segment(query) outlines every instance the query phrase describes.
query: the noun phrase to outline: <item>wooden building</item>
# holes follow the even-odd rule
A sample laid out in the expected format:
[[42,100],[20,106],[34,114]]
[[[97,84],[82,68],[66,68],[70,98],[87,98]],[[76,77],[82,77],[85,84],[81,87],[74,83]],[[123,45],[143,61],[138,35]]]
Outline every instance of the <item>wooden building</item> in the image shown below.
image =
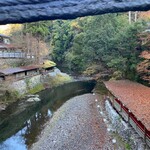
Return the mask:
[[10,44],[10,37],[2,34],[0,34],[0,44]]
[[1,82],[6,81],[13,81],[22,79],[27,77],[31,77],[39,74],[43,74],[43,75],[54,71],[54,67],[57,65],[55,63],[51,61],[47,61],[46,65],[44,62],[43,65],[39,65],[25,66],[13,68],[1,69],[0,70],[0,80]]
[[39,66],[35,66],[31,65],[33,66],[27,66],[12,68],[4,69],[0,69],[0,81],[10,81],[19,80],[24,78],[29,77],[36,75],[40,74],[39,73]]
[[49,72],[53,72],[54,71],[54,67],[56,67],[56,63],[52,61],[48,60],[45,60],[41,66],[42,70],[42,73],[45,74]]
[[24,52],[23,51],[21,47],[16,46],[12,44],[11,43],[11,38],[8,36],[6,36],[2,34],[0,34],[0,58],[22,58],[26,57]]

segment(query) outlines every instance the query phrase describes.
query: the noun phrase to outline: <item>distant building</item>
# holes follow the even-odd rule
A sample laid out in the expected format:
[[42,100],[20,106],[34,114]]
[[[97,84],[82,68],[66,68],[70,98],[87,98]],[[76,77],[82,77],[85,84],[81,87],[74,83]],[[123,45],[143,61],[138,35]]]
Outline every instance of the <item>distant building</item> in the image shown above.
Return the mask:
[[21,47],[18,47],[12,44],[11,43],[11,38],[8,36],[1,34],[0,35],[0,58],[23,58],[25,57],[25,53],[23,52]]
[[13,68],[4,69],[0,69],[0,81],[12,81],[19,80],[24,78],[29,77],[36,75],[40,74],[39,73],[39,66],[35,66],[31,65],[33,66],[25,66]]
[[10,44],[10,37],[2,34],[0,34],[0,44]]
[[46,60],[48,61],[46,61],[41,65],[37,65],[23,66],[14,68],[0,69],[0,82],[9,81],[15,81],[23,79],[29,77],[35,76],[40,74],[44,75],[50,72],[53,72],[54,70],[55,65],[56,67],[56,63]]

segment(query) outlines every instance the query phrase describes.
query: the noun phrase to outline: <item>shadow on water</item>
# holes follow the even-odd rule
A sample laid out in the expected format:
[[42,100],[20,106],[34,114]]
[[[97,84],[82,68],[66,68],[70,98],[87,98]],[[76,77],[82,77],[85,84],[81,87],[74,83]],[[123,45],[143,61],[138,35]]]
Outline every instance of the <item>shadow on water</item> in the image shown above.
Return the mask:
[[24,99],[9,106],[6,110],[6,111],[0,113],[0,149],[3,150],[25,150],[29,148],[35,142],[36,142],[38,136],[41,132],[44,127],[44,124],[51,118],[53,113],[64,103],[69,99],[75,96],[91,92],[96,84],[95,81],[91,80],[92,81],[78,81],[70,83],[65,84],[61,86],[55,88],[51,90],[47,89],[39,93],[38,94],[41,100],[40,102],[27,102],[27,99]]

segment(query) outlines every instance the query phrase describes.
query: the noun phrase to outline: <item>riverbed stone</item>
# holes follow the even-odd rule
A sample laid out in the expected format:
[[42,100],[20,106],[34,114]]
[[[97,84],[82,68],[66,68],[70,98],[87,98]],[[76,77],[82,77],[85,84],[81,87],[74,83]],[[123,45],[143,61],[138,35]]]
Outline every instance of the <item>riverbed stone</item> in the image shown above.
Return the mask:
[[85,94],[81,96],[77,96],[67,101],[58,111],[54,113],[53,118],[46,124],[45,128],[42,133],[38,140],[33,146],[30,150],[107,150],[112,148],[113,146],[109,136],[107,132],[107,129],[102,117],[100,116],[96,106],[95,103],[95,97],[91,94]]
[[36,97],[32,97],[28,99],[27,98],[27,102],[37,102],[41,101],[40,98]]
[[6,105],[5,104],[1,104],[0,107],[0,112],[6,109]]

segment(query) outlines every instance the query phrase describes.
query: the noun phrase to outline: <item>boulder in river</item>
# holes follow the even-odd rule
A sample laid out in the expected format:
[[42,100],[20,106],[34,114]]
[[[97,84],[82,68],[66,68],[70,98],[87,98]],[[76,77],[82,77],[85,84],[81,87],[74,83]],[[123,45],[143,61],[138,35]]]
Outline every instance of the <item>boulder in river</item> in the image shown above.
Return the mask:
[[42,101],[37,97],[32,97],[28,99],[27,98],[27,102],[37,102]]
[[35,95],[27,95],[27,97],[39,97],[39,95],[37,94]]

